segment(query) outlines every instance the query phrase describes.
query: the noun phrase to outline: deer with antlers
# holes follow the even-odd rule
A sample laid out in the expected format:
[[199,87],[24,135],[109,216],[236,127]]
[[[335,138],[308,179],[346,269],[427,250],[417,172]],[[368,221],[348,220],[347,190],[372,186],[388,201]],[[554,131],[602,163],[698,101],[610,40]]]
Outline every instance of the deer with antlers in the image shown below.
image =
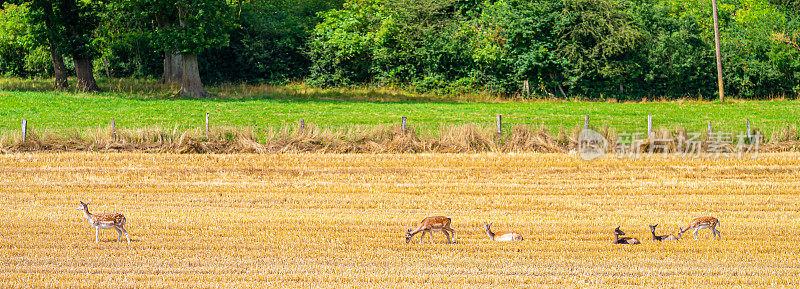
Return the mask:
[[614,231],[613,233],[615,238],[613,243],[616,244],[631,244],[629,245],[641,244],[641,243],[638,239],[629,237],[624,237],[620,238],[619,236],[623,235],[627,235],[619,228],[621,227],[617,227]]
[[714,238],[719,238],[721,241],[721,233],[715,228],[719,223],[718,218],[707,216],[709,217],[699,217],[695,219],[690,223],[688,227],[684,228],[679,228],[678,238],[682,238],[682,234],[687,231],[693,229],[694,237],[696,241],[698,238],[698,230],[703,229],[709,229],[712,233]]
[[485,227],[485,231],[492,241],[504,242],[505,241],[523,241],[522,235],[516,232],[510,231],[492,232],[490,226],[494,223],[488,223],[484,222]]
[[673,235],[674,234],[664,235],[656,235],[655,232],[656,227],[660,224],[655,224],[657,225],[648,225],[650,228],[652,236],[654,241],[658,241],[675,240],[679,240],[679,238]]
[[413,236],[420,232],[422,232],[420,239],[421,243],[426,233],[430,234],[430,242],[433,243],[432,236],[432,231],[441,231],[446,235],[448,244],[452,243],[450,234],[453,234],[454,238],[454,230],[450,228],[451,220],[450,218],[442,216],[431,216],[433,217],[428,217],[422,220],[416,228],[412,229],[408,229],[405,238],[407,244]]
[[76,210],[83,211],[86,218],[90,225],[96,228],[96,243],[99,242],[99,233],[100,229],[113,229],[118,232],[118,242],[120,242],[122,234],[124,233],[129,244],[130,240],[127,232],[124,226],[126,222],[126,219],[123,214],[115,213],[91,214],[88,209],[89,203],[80,202],[81,206]]

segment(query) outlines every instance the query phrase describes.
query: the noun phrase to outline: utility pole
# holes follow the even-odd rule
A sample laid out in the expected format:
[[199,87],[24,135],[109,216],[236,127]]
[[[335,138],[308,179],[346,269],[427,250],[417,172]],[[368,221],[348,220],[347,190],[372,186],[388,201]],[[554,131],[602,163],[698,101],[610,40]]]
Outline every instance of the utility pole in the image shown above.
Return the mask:
[[718,18],[717,5],[716,0],[712,0],[713,17],[714,23],[715,43],[716,53],[718,86],[719,92],[719,97],[720,101],[724,103],[725,99],[724,94],[723,79],[721,57],[721,52],[719,31]]

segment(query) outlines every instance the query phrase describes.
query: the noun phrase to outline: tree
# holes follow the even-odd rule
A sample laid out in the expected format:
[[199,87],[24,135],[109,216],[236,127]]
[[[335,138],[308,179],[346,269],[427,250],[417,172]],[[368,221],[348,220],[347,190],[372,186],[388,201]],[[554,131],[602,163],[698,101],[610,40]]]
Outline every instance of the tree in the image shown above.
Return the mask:
[[177,2],[177,15],[178,25],[173,24],[165,28],[163,33],[159,33],[160,40],[167,53],[181,54],[181,86],[180,95],[187,97],[207,97],[211,96],[205,89],[201,80],[198,61],[198,55],[212,47],[227,46],[229,39],[229,32],[233,25],[230,16],[230,8],[225,1],[219,0],[204,1],[198,0],[182,0]]

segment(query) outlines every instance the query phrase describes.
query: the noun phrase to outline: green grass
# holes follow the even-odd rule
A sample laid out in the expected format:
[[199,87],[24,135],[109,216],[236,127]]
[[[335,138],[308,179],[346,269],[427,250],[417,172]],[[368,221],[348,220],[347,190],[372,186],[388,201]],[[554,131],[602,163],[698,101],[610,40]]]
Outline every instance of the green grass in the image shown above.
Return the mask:
[[[400,92],[365,89],[339,90],[323,90],[294,85],[280,87],[235,85],[221,86],[209,88],[221,97],[217,99],[177,99],[171,96],[176,88],[156,84],[152,81],[142,81],[141,85],[119,80],[101,81],[107,93],[92,94],[38,91],[49,89],[49,80],[28,80],[2,79],[0,83],[0,130],[19,130],[21,119],[27,119],[31,128],[36,130],[69,131],[108,126],[113,117],[118,126],[127,128],[157,126],[202,127],[206,111],[211,114],[211,125],[224,126],[253,127],[257,130],[296,123],[300,118],[321,127],[335,127],[399,123],[401,115],[408,117],[408,123],[425,131],[436,131],[442,125],[476,123],[490,126],[494,124],[496,114],[502,114],[505,125],[527,124],[542,125],[554,130],[562,127],[571,129],[583,125],[584,115],[589,114],[592,126],[607,125],[617,132],[646,132],[646,115],[653,115],[654,126],[668,128],[682,127],[690,131],[705,132],[707,121],[711,121],[715,130],[744,131],[744,119],[750,119],[754,128],[768,132],[800,121],[800,102],[792,100],[752,101],[737,100],[724,104],[716,102],[687,100],[682,101],[625,103],[572,101],[510,101],[480,95],[469,98],[453,98],[419,95]],[[380,101],[365,101],[373,98]]]

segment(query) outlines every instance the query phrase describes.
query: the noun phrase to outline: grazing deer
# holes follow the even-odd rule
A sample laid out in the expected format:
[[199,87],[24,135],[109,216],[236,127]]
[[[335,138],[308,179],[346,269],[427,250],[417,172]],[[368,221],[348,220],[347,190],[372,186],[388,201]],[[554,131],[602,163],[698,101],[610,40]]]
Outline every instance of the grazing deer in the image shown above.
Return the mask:
[[89,212],[88,207],[89,203],[84,203],[81,201],[81,206],[76,210],[83,211],[90,225],[96,227],[96,243],[99,242],[99,229],[114,229],[119,233],[118,240],[120,243],[122,234],[124,233],[129,244],[130,240],[127,232],[124,226],[126,222],[126,218],[122,214],[116,213],[92,214]]
[[703,229],[707,229],[711,230],[714,237],[718,237],[721,241],[721,233],[715,228],[719,223],[718,218],[707,216],[709,217],[699,217],[695,219],[690,223],[688,227],[684,228],[680,228],[678,234],[678,238],[682,238],[682,234],[690,229],[694,229],[694,237],[696,241],[698,239],[697,234],[698,234],[698,230]]
[[451,240],[450,233],[452,233],[454,238],[454,230],[450,228],[451,220],[450,218],[442,216],[434,216],[423,219],[415,229],[408,229],[406,236],[405,235],[407,244],[413,236],[418,233],[422,232],[420,239],[421,243],[426,233],[430,234],[429,238],[431,243],[433,243],[432,236],[432,231],[442,231],[446,235],[448,243],[452,243]]
[[523,238],[521,234],[511,231],[505,231],[494,233],[491,231],[490,226],[494,223],[488,223],[484,222],[486,232],[492,241],[496,241],[500,242],[507,241],[523,241]]
[[614,230],[614,234],[613,232],[615,238],[614,243],[617,244],[629,244],[633,245],[637,244],[641,244],[641,243],[638,239],[629,237],[624,237],[620,238],[619,236],[623,235],[627,235],[622,231],[621,232],[620,227],[618,227]]
[[658,225],[658,224],[654,225],[648,225],[650,228],[653,238],[654,241],[676,240],[679,240],[679,238],[671,234],[667,235],[660,235],[660,236],[655,234],[655,230]]

